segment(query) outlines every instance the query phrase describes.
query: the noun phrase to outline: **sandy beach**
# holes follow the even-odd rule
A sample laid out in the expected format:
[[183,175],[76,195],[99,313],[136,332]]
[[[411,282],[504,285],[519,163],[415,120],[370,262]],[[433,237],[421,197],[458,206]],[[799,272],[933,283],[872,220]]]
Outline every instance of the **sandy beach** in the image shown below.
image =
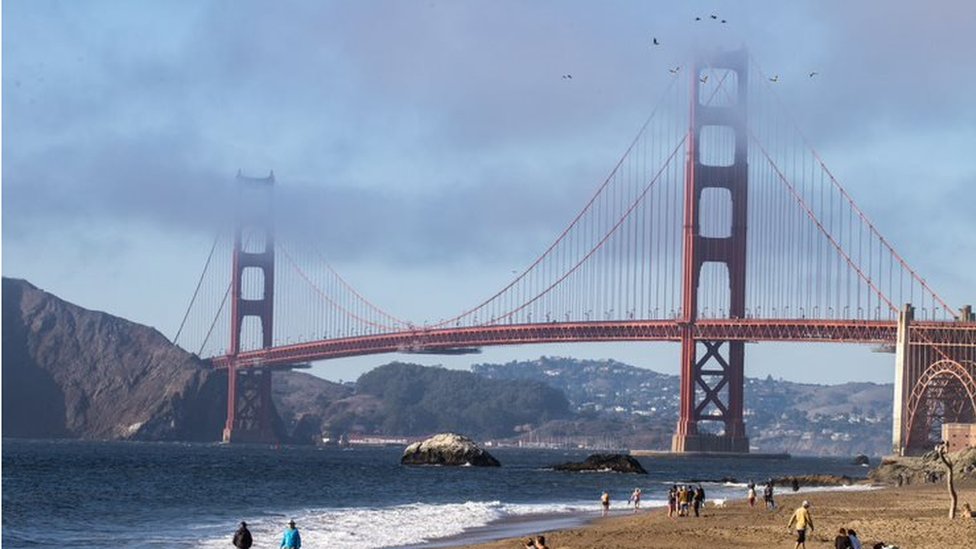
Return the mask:
[[[777,497],[778,508],[774,511],[763,510],[761,503],[752,509],[743,501],[730,502],[723,508],[713,507],[710,501],[703,518],[668,519],[665,509],[658,508],[634,514],[596,519],[585,527],[543,533],[550,549],[612,549],[641,548],[684,549],[793,547],[794,538],[787,526],[790,516],[803,499],[809,499],[815,528],[808,536],[807,547],[833,547],[833,539],[841,527],[855,529],[866,548],[881,540],[904,549],[935,549],[976,548],[976,519],[948,519],[948,498],[945,483],[891,487],[867,491],[834,491],[809,493],[800,495],[784,494]],[[960,508],[964,501],[976,506],[976,481],[968,481],[957,486]],[[473,549],[510,549],[522,546],[520,539],[509,539],[483,544],[464,546]]]

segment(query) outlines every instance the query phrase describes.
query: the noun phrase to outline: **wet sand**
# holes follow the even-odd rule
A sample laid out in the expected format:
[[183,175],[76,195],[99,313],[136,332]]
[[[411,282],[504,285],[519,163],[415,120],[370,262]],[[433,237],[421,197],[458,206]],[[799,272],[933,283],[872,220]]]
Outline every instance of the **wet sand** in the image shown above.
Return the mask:
[[[764,510],[760,501],[754,509],[743,501],[729,502],[725,508],[716,508],[709,502],[704,517],[669,519],[664,509],[657,508],[635,514],[597,519],[585,526],[541,533],[545,535],[550,549],[654,549],[685,549],[794,547],[794,535],[786,527],[793,510],[805,499],[809,499],[815,528],[807,537],[807,547],[833,547],[833,539],[841,527],[855,529],[867,549],[880,540],[903,549],[935,549],[976,548],[976,519],[948,519],[948,495],[944,483],[862,491],[817,492],[797,495],[783,494],[777,496],[778,509],[771,511]],[[524,538],[512,538],[489,543],[462,546],[472,549],[521,549]],[[970,481],[957,486],[960,510],[964,501],[976,506],[976,482]]]

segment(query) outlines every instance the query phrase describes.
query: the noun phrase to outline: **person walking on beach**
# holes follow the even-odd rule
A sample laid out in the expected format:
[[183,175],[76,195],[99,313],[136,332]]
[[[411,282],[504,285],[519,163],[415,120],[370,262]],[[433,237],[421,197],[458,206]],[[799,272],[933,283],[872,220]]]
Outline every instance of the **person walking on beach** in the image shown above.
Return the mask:
[[609,512],[610,504],[610,496],[608,492],[604,491],[601,496],[602,512],[602,516],[607,516]]
[[764,488],[764,508],[768,510],[775,510],[775,504],[773,496],[774,489],[772,480],[770,480]]
[[677,485],[673,485],[668,491],[667,497],[668,501],[668,517],[673,519],[676,510],[677,500]]
[[848,529],[847,533],[851,548],[852,549],[862,549],[862,544],[857,536],[855,531],[851,529]]
[[253,543],[252,536],[247,527],[246,522],[242,521],[239,527],[235,533],[232,542],[234,547],[238,549],[249,549]]
[[809,510],[810,505],[808,501],[803,501],[801,507],[797,508],[793,514],[788,524],[788,528],[795,529],[796,533],[796,541],[794,549],[798,549],[802,546],[805,549],[806,529],[813,531],[814,525]]
[[747,495],[748,501],[750,508],[755,507],[756,493],[754,485],[750,483]]
[[637,513],[640,507],[640,502],[642,494],[640,487],[636,487],[630,498],[628,503],[632,501],[634,505],[634,513]]
[[288,527],[285,531],[280,546],[281,549],[301,549],[301,539],[299,531],[296,527],[296,524],[294,520],[289,520]]
[[705,493],[700,483],[694,492],[693,501],[693,506],[695,517],[699,517],[700,510],[704,503],[705,497]]

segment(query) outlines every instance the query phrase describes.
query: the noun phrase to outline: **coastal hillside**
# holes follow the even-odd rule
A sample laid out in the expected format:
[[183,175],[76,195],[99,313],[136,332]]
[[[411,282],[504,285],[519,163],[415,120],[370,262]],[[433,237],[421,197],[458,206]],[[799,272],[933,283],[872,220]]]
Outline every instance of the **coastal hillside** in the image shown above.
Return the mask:
[[491,380],[469,372],[397,362],[393,362],[378,367],[362,375],[353,386],[331,385],[329,389],[333,398],[314,402],[310,393],[302,399],[294,399],[294,406],[278,406],[284,419],[296,424],[296,438],[308,439],[317,424],[321,433],[335,436],[346,434],[401,436],[415,436],[444,431],[455,431],[479,438],[509,438],[532,426],[552,420],[564,420],[574,417],[569,403],[562,391],[536,381]]
[[71,304],[37,288],[24,280],[2,278],[2,428],[4,437],[212,441],[220,438],[225,407],[226,378],[208,368],[197,358],[173,345],[157,331],[102,312],[88,310]]
[[[591,439],[600,432],[613,443],[638,448],[667,449],[670,444],[670,433],[677,420],[679,376],[664,374],[610,360],[598,361],[556,357],[543,357],[533,361],[473,365],[472,371],[492,379],[530,380],[543,382],[564,392],[582,421],[542,426],[532,434],[537,440],[573,437]],[[889,453],[893,388],[892,384],[850,383],[835,385],[800,384],[768,377],[763,379],[747,378],[745,389],[745,417],[752,446],[764,452],[786,452],[805,455],[881,455]],[[597,421],[601,429],[588,428]]]
[[[65,301],[22,280],[3,278],[2,427],[5,438],[74,438],[104,440],[149,440],[220,441],[226,413],[226,373],[215,371],[202,360],[172,344],[159,331],[103,312],[88,310]],[[418,435],[443,430],[458,430],[479,437],[507,437],[523,424],[573,417],[569,404],[562,392],[541,383],[485,379],[471,373],[392,362],[363,375],[358,384],[338,384],[299,371],[275,373],[272,385],[276,430],[283,442],[316,443],[327,433]]]

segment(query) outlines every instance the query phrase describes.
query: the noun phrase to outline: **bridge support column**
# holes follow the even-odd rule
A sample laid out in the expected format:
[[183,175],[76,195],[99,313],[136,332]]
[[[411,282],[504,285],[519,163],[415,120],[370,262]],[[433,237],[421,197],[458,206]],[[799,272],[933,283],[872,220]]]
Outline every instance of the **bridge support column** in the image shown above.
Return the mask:
[[227,420],[223,435],[224,442],[277,443],[273,427],[274,410],[271,395],[271,370],[253,366],[243,368],[234,361],[246,344],[255,345],[253,328],[248,328],[247,341],[242,341],[246,319],[253,318],[259,323],[261,349],[273,347],[274,271],[275,260],[273,230],[273,173],[266,178],[251,178],[238,174],[238,221],[234,242],[231,293],[231,338],[229,354],[232,358],[228,371],[228,399]]
[[[691,105],[684,203],[683,250],[684,257],[682,314],[683,319],[679,421],[672,443],[673,452],[723,452],[746,453],[749,447],[743,415],[744,368],[744,341],[708,341],[697,338],[695,326],[699,312],[699,294],[702,268],[707,263],[722,264],[726,267],[728,286],[716,292],[730,297],[728,303],[711,303],[717,311],[727,311],[730,318],[745,318],[747,191],[748,186],[746,106],[748,72],[746,51],[737,51],[699,61],[691,72]],[[715,219],[707,220],[712,234],[702,234],[701,202],[703,191],[714,188],[730,202],[730,226],[717,229]],[[719,422],[725,424],[720,432],[708,432],[701,429],[700,422]],[[713,88],[705,89],[700,86],[708,82],[710,76]]]
[[906,387],[906,378],[909,365],[909,352],[910,332],[909,328],[914,315],[914,308],[907,303],[899,315],[895,353],[896,354],[894,390],[892,438],[893,452],[897,455],[904,455],[906,433],[904,429],[906,419],[903,415],[904,407],[907,402]]
[[248,443],[267,443],[276,441],[273,425],[273,406],[271,400],[271,370],[252,369],[241,371],[231,366],[228,370],[228,414],[223,436],[223,442]]

